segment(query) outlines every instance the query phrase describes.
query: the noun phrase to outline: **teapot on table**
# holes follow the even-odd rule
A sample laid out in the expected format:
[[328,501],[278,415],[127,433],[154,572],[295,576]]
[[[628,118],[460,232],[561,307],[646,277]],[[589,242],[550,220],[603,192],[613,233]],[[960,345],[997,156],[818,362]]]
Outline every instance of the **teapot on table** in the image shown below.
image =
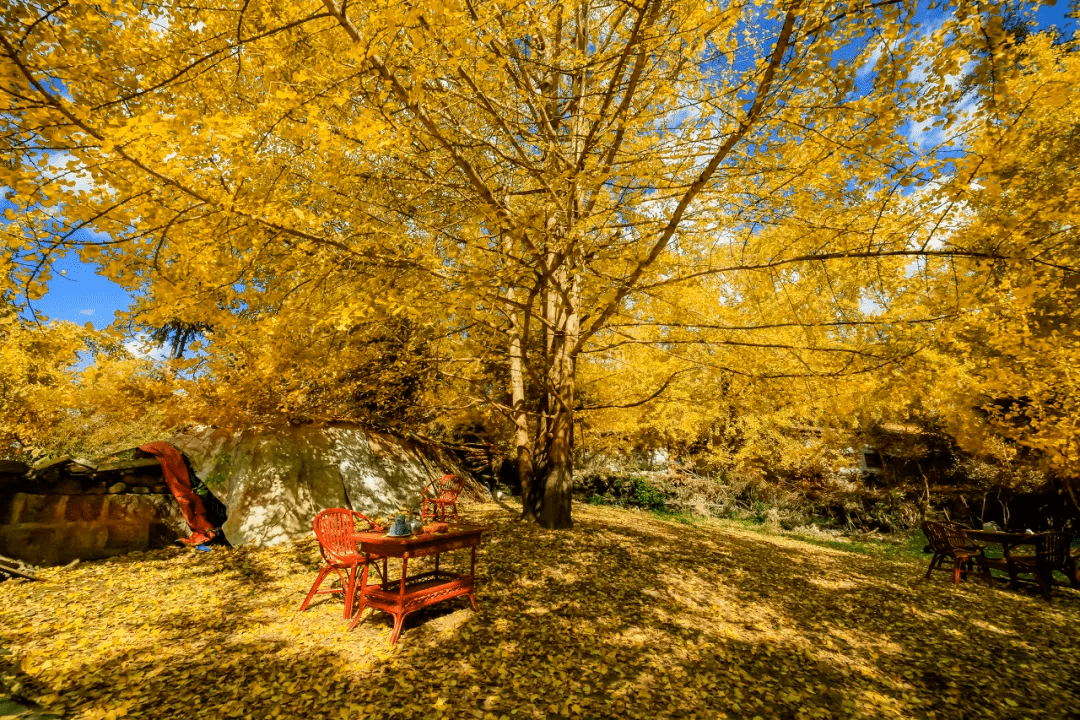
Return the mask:
[[387,535],[394,536],[405,536],[411,534],[411,528],[404,514],[399,514],[396,518],[393,524],[389,530]]

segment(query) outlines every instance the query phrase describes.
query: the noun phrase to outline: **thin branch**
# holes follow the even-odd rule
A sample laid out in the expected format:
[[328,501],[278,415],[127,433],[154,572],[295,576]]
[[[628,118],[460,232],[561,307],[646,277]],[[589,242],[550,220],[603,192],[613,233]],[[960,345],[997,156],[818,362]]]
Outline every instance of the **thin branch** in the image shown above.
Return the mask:
[[684,369],[671,374],[659,388],[648,396],[640,400],[623,404],[617,404],[595,405],[589,406],[581,405],[575,408],[576,411],[590,411],[602,409],[622,409],[636,407],[648,403],[661,395],[675,378],[688,370]]

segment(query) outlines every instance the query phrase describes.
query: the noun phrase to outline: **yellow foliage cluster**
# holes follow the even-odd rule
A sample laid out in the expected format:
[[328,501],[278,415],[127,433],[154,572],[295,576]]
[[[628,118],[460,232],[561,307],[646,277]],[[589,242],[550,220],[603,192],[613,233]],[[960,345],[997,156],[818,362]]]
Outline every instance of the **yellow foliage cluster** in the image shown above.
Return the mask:
[[69,405],[74,365],[82,348],[84,336],[82,329],[70,323],[59,323],[46,327],[37,326],[20,319],[14,310],[0,310],[0,455],[27,450],[43,440],[42,434]]
[[[965,316],[953,325],[943,345],[960,366],[976,403],[988,414],[986,420],[993,431],[1039,451],[1052,470],[1071,478],[1080,474],[1080,328],[1075,308],[1080,304],[1080,169],[1074,159],[1080,155],[1080,60],[1073,45],[1055,45],[1049,35],[1035,35],[1022,45],[995,53],[995,82],[987,87],[982,113],[975,118],[969,152],[957,170],[957,182],[950,188],[970,218],[954,235],[955,246],[992,256],[1005,255],[1019,259],[1009,263],[988,261],[961,263],[951,285],[943,281],[942,294],[960,293]],[[964,435],[967,442],[977,444],[977,432]]]
[[95,456],[125,449],[158,437],[171,424],[168,419],[172,389],[166,377],[147,360],[134,357],[114,343],[108,336],[67,322],[54,322],[42,325],[22,319],[13,310],[0,315],[0,456],[36,460],[44,456],[71,455]]
[[[947,430],[964,449],[1002,468],[1014,467],[1019,458],[1066,479],[1080,474],[1080,386],[1080,330],[1074,309],[1080,302],[1080,209],[1077,129],[1080,125],[1080,60],[1073,43],[1056,44],[1050,34],[1031,34],[1022,45],[991,33],[970,77],[976,78],[967,114],[950,120],[965,152],[929,185],[870,216],[861,205],[849,205],[846,216],[829,210],[801,210],[798,216],[819,228],[873,223],[876,234],[903,238],[895,248],[919,246],[922,257],[858,262],[842,259],[785,272],[767,270],[647,299],[648,323],[636,318],[609,328],[611,352],[582,368],[582,387],[598,405],[642,398],[671,379],[660,398],[633,410],[600,410],[585,419],[602,444],[642,435],[676,450],[727,427],[734,455],[722,460],[727,469],[740,469],[740,462],[804,463],[808,472],[840,459],[821,456],[822,445],[798,430],[807,426],[853,430],[890,422],[929,423]],[[779,243],[761,249],[796,246],[796,221],[771,231]],[[719,338],[706,332],[721,326],[748,328]],[[705,298],[718,295],[729,298],[717,308]],[[745,242],[738,249],[741,258],[754,247]],[[806,232],[816,242],[821,232]]]
[[[544,507],[547,525],[567,525],[576,418],[610,440],[640,431],[687,444],[721,426],[761,446],[734,464],[797,450],[775,428],[845,418],[938,413],[962,430],[1001,398],[1024,403],[1024,422],[997,421],[998,430],[1051,454],[1062,469],[1076,458],[1071,389],[1072,336],[1058,327],[1073,299],[1076,189],[1071,167],[1076,105],[1074,48],[1035,35],[1020,44],[1003,22],[1002,7],[961,1],[944,8],[933,33],[918,26],[915,3],[653,0],[641,4],[448,2],[427,6],[378,0],[359,8],[328,0],[284,4],[240,1],[213,5],[67,4],[46,13],[36,2],[8,2],[0,29],[3,150],[0,185],[8,189],[1,290],[29,300],[42,294],[54,258],[72,252],[142,298],[132,317],[150,329],[174,322],[208,328],[190,360],[167,380],[176,391],[158,394],[196,419],[230,422],[358,416],[408,424],[443,413],[499,415],[526,479],[539,469],[527,514]],[[912,142],[915,127],[938,127],[941,145]],[[813,447],[802,462],[811,467],[828,461]]]

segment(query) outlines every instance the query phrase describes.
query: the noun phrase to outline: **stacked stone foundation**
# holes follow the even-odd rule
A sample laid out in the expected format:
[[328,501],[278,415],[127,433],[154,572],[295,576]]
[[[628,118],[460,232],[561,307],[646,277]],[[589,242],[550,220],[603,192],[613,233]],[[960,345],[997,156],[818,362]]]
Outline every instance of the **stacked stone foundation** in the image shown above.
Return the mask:
[[140,460],[95,468],[83,462],[66,459],[22,475],[11,473],[0,479],[0,555],[40,566],[65,564],[76,559],[97,559],[164,546],[188,534],[179,506],[162,482],[160,468],[155,461]]

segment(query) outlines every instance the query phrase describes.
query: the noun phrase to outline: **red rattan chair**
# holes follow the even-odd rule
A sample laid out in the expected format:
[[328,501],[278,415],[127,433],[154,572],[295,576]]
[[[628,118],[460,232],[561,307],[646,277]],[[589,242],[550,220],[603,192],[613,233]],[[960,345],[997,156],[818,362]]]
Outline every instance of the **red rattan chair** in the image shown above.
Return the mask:
[[[352,536],[357,530],[357,520],[361,521],[367,525],[366,529],[383,530],[380,526],[361,514],[348,509],[333,508],[322,511],[315,516],[313,524],[314,530],[325,565],[321,570],[299,610],[304,611],[316,594],[344,594],[345,605],[344,618],[350,619],[357,584],[365,556],[357,552],[356,543]],[[337,573],[341,587],[321,590],[317,589],[331,572]],[[369,555],[367,561],[379,559]]]
[[422,519],[426,522],[429,516],[438,521],[445,522],[448,510],[452,510],[454,519],[458,520],[457,499],[464,486],[464,479],[452,474],[447,474],[433,481],[423,488],[421,502]]
[[[955,525],[928,521],[923,524],[923,530],[934,554],[926,574],[927,579],[934,570],[952,571],[954,585],[959,583],[961,576],[974,569],[974,560],[980,560],[983,578],[989,585],[990,581],[989,571],[982,564],[983,550],[965,536],[961,528]],[[946,560],[952,560],[952,568],[945,567]]]

